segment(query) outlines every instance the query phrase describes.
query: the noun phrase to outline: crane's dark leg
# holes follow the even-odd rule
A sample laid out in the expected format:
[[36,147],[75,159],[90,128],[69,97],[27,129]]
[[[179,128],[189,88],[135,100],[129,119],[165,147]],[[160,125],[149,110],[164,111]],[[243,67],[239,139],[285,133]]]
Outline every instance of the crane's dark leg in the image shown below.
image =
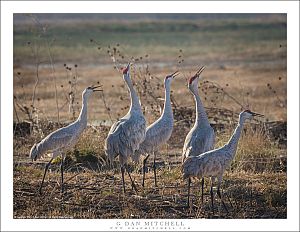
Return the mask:
[[187,205],[188,209],[190,205],[190,192],[191,178],[188,178],[188,194]]
[[212,211],[214,215],[214,207],[213,200],[214,202],[213,197],[213,187],[214,179],[216,178],[212,177],[211,178],[211,186],[210,191],[211,197],[211,201]]
[[204,184],[204,179],[202,176],[201,188],[202,192],[201,197],[201,202],[203,206],[203,198]]
[[156,152],[153,152],[154,156],[153,166],[154,176],[155,187],[157,187],[157,183],[156,172]]
[[142,186],[144,187],[145,176],[146,168],[146,162],[150,155],[148,154],[143,161],[143,173]]
[[51,160],[46,164],[44,173],[42,181],[39,189],[39,193],[42,194],[42,188],[46,174],[50,166],[53,159],[52,157]]
[[218,177],[218,183],[217,190],[217,194],[219,197],[222,203],[222,204],[228,214],[228,210],[222,198],[220,191],[220,187],[222,179],[222,177]]
[[63,176],[64,166],[64,158],[62,155],[61,160],[61,168],[60,166],[61,172],[61,191],[62,195],[64,191],[64,183],[63,178],[64,180]]
[[124,166],[121,166],[122,182],[123,187],[123,191],[125,194],[126,191],[125,186],[124,173],[125,169]]
[[131,181],[132,187],[136,192],[137,194],[138,191],[132,178],[129,171],[127,164],[125,164],[125,167],[127,172],[129,176]]

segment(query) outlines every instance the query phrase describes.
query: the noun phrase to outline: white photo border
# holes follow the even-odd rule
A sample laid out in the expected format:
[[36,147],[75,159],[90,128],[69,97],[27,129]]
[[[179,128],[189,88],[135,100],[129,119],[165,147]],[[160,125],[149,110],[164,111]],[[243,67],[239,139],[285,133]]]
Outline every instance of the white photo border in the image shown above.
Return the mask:
[[[165,1],[101,1],[16,1],[1,1],[1,8],[1,229],[7,231],[11,230],[18,231],[40,231],[45,230],[58,231],[108,231],[113,230],[132,231],[131,227],[126,225],[133,222],[152,222],[177,223],[176,231],[180,230],[180,225],[186,228],[181,231],[210,231],[214,230],[231,231],[255,230],[264,231],[290,231],[299,229],[299,1],[293,1]],[[138,220],[114,219],[38,219],[13,219],[13,102],[13,13],[287,13],[287,89],[288,111],[287,115],[288,121],[287,127],[288,135],[288,166],[287,170],[288,178],[287,182],[288,187],[287,200],[288,209],[287,214],[287,219],[216,219],[212,220],[194,219],[173,220],[163,219],[142,219]],[[158,226],[145,231],[175,230],[168,226]],[[121,225],[123,229],[115,229]],[[134,231],[144,230],[140,228]]]

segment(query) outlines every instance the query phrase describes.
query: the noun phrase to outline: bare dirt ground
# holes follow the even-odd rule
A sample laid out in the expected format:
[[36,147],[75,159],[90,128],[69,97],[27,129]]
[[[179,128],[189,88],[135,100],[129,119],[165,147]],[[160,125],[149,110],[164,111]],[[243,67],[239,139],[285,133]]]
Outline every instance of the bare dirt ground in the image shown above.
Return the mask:
[[[16,137],[14,163],[14,218],[155,218],[286,218],[286,160],[285,145],[271,142],[260,141],[271,137],[264,137],[252,142],[259,148],[250,155],[253,144],[249,144],[248,137],[253,138],[255,131],[244,137],[241,141],[238,154],[230,170],[226,171],[222,186],[224,198],[229,210],[227,214],[215,195],[215,213],[212,215],[209,190],[210,186],[209,178],[205,181],[204,204],[200,204],[200,182],[195,179],[191,189],[193,205],[187,209],[187,185],[182,179],[180,167],[182,138],[181,134],[189,129],[181,126],[176,127],[168,146],[163,147],[158,157],[158,188],[154,187],[152,160],[149,159],[145,188],[141,187],[141,164],[137,165],[130,164],[132,175],[138,189],[138,193],[131,189],[129,177],[126,175],[126,186],[127,192],[123,194],[121,177],[117,161],[112,169],[106,165],[103,150],[102,143],[95,143],[104,139],[109,128],[105,126],[87,129],[77,147],[75,152],[69,153],[66,163],[65,174],[66,191],[63,196],[60,192],[60,182],[59,159],[53,163],[46,178],[42,196],[38,192],[47,158],[33,163],[29,161],[27,157],[33,137]],[[272,152],[263,154],[260,150],[260,146],[265,146],[266,151],[272,149]],[[217,133],[227,136],[227,132],[223,130]],[[280,133],[285,133],[283,129]],[[219,143],[223,142],[219,139]]]

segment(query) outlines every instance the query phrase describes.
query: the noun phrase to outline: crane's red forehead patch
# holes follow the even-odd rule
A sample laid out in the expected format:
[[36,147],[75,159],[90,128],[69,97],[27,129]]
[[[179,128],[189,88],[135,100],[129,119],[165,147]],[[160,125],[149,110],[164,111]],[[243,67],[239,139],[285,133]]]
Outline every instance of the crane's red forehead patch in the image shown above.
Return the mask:
[[129,66],[128,66],[124,68],[122,68],[122,70],[123,74],[127,74],[129,69]]
[[247,110],[243,110],[245,111],[243,112],[252,113],[249,109],[245,109]]

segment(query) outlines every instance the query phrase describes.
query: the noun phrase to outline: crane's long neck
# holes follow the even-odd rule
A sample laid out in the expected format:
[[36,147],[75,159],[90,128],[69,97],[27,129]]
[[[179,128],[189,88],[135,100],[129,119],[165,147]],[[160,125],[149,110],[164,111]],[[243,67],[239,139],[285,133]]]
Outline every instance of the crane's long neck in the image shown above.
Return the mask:
[[238,142],[241,135],[241,134],[245,119],[241,117],[240,116],[239,121],[237,127],[236,127],[234,132],[227,144],[227,146],[230,152],[229,152],[231,157],[230,158],[231,161],[234,157],[236,153]]
[[83,95],[82,98],[82,107],[78,118],[77,121],[79,121],[82,126],[86,127],[87,123],[87,109],[88,101],[88,97]]
[[128,87],[130,94],[131,102],[130,111],[134,110],[141,111],[141,108],[138,96],[134,88],[133,89],[133,84],[130,78],[131,77],[127,77],[126,79],[125,77],[125,81]]
[[209,125],[209,121],[203,105],[201,100],[200,97],[197,87],[194,88],[190,90],[194,96],[194,98],[196,106],[196,119],[195,124],[205,124]]
[[173,117],[173,113],[171,104],[170,93],[171,92],[170,81],[169,83],[165,85],[165,95],[164,106],[163,110],[162,117],[167,117],[171,119],[172,121]]

